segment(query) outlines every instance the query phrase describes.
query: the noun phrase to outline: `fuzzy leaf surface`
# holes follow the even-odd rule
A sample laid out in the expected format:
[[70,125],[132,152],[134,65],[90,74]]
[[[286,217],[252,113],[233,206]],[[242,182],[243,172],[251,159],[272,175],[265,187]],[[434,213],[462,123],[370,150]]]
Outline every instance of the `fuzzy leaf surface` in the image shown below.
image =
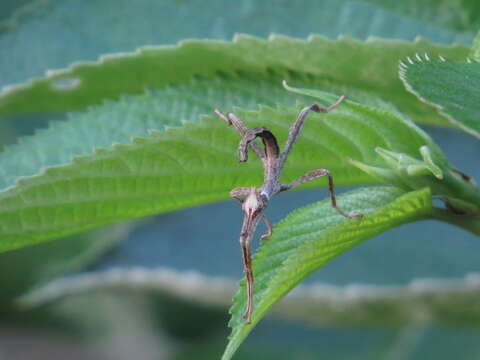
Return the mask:
[[[440,149],[431,141],[426,142],[418,148],[417,157],[412,157],[404,153],[392,152],[379,147],[375,147],[375,152],[383,158],[386,168],[375,165],[362,164],[351,158],[351,164],[361,169],[370,175],[380,178],[382,182],[399,187],[407,191],[411,191],[429,187],[433,195],[441,197],[451,205],[457,208],[461,212],[473,214],[478,213],[480,209],[480,189],[471,181],[466,181],[453,169]],[[292,87],[284,81],[284,87],[288,90],[295,93],[310,96],[320,100],[328,99],[333,104],[332,96],[320,90],[314,89],[305,89]],[[472,222],[468,228],[477,234],[477,221],[471,218]],[[417,128],[412,123],[412,129]]]
[[[0,154],[0,190],[12,186],[18,178],[39,174],[41,169],[70,163],[72,157],[92,154],[95,148],[107,148],[116,143],[127,144],[131,142],[132,137],[147,137],[150,131],[181,126],[183,121],[197,122],[200,114],[211,114],[215,107],[229,112],[237,106],[245,110],[256,110],[258,101],[264,105],[274,107],[277,103],[292,106],[298,101],[306,104],[313,99],[286,92],[277,78],[289,77],[296,83],[307,84],[311,86],[322,86],[322,83],[300,75],[284,73],[252,78],[244,76],[196,80],[187,84],[169,87],[159,91],[152,90],[138,96],[123,96],[119,102],[106,101],[100,106],[94,106],[84,113],[71,113],[65,122],[52,121],[49,128],[38,130],[35,135],[21,138],[21,143],[7,146],[5,151]],[[362,101],[367,103],[371,101],[373,106],[381,107],[388,111],[395,111],[387,104],[358,94]]]
[[[446,0],[426,6],[408,3],[400,9],[384,9],[383,4],[372,4],[364,1],[334,0],[265,1],[252,3],[248,0],[240,0],[230,4],[226,12],[223,0],[212,0],[180,2],[167,0],[138,0],[133,3],[128,0],[100,0],[94,1],[72,0],[29,0],[27,6],[20,7],[25,0],[12,1],[18,9],[10,19],[0,24],[0,48],[5,51],[0,52],[0,67],[3,71],[0,80],[0,86],[20,82],[33,76],[40,76],[47,69],[63,68],[73,61],[96,59],[100,54],[126,52],[146,44],[173,44],[183,39],[195,38],[230,39],[237,33],[248,33],[256,36],[267,37],[273,32],[298,37],[305,37],[312,33],[318,33],[333,38],[343,34],[362,39],[372,36],[410,40],[420,35],[441,43],[461,42],[471,44],[471,27],[451,28],[449,19],[439,16]],[[465,13],[468,8],[463,4],[449,4],[448,10],[449,18],[477,19],[476,12]],[[424,19],[416,16],[420,7],[426,12],[432,20],[424,23]],[[3,14],[8,14],[8,1],[2,1]],[[478,27],[472,24],[474,31]]]
[[401,77],[407,89],[414,94],[421,100],[437,108],[439,112],[453,124],[480,139],[480,103],[477,95],[480,87],[480,63],[476,62],[466,63],[436,60],[430,61],[426,61],[422,59],[422,61],[406,62],[401,71]]
[[232,358],[236,350],[249,333],[273,305],[289,292],[294,286],[334,258],[364,241],[390,228],[427,217],[431,210],[431,196],[428,189],[405,193],[397,188],[381,187],[359,189],[342,195],[339,199],[340,206],[349,213],[364,213],[364,217],[360,219],[347,220],[334,211],[328,199],[295,211],[277,225],[271,238],[262,245],[253,262],[255,280],[254,291],[254,310],[251,324],[246,324],[242,316],[246,302],[245,281],[242,281],[240,292],[236,295],[231,311],[232,317],[229,325],[232,329],[230,340],[222,359],[226,360]]
[[417,101],[415,97],[405,92],[397,73],[397,64],[400,59],[418,52],[441,55],[463,60],[468,54],[468,47],[460,45],[447,46],[436,44],[420,38],[412,42],[393,40],[370,39],[365,42],[345,37],[334,40],[312,35],[307,41],[281,36],[274,36],[267,40],[246,36],[237,36],[233,42],[197,40],[184,41],[173,47],[144,47],[133,53],[101,57],[98,62],[79,62],[64,70],[49,72],[48,77],[34,79],[22,85],[5,88],[0,98],[0,115],[7,115],[48,112],[53,113],[85,108],[89,105],[100,103],[104,98],[118,99],[121,94],[132,94],[144,92],[145,87],[163,88],[170,84],[184,84],[199,76],[211,79],[221,74],[235,76],[241,73],[256,77],[272,71],[278,75],[292,72],[306,75],[325,83],[324,89],[336,91],[341,86],[378,96],[392,103],[415,120],[423,123],[446,124],[445,120],[439,118],[431,108]]
[[[3,183],[4,191],[0,193],[0,250],[10,249],[63,236],[107,224],[225,199],[232,187],[259,185],[263,173],[259,162],[252,158],[248,164],[239,164],[235,153],[240,136],[217,117],[207,117],[196,123],[187,122],[183,126],[171,127],[163,131],[148,132],[150,121],[170,116],[174,123],[183,117],[178,109],[189,114],[199,113],[197,108],[190,112],[188,106],[194,103],[188,95],[183,102],[181,97],[173,96],[174,106],[169,98],[160,92],[129,99],[130,107],[122,107],[112,114],[112,104],[108,103],[83,114],[73,115],[69,122],[63,123],[50,134],[46,131],[41,135],[47,137],[39,143],[52,142],[50,152],[44,152],[43,144],[37,147],[36,141],[40,135],[29,138],[25,144],[14,146],[11,153],[0,160],[15,170],[22,170]],[[331,113],[311,115],[284,171],[285,182],[316,168],[325,167],[332,172],[338,185],[353,185],[376,182],[369,175],[349,165],[348,158],[371,164],[383,165],[373,149],[377,146],[415,156],[420,146],[427,144],[431,147],[435,147],[431,139],[411,122],[393,114],[347,101]],[[273,107],[264,106],[255,111],[234,110],[250,126],[265,126],[275,133],[281,144],[285,141],[290,127],[302,106],[279,106]],[[116,115],[118,127],[99,129],[98,137],[90,136],[89,124],[103,124],[98,119],[112,120]],[[144,132],[130,142],[128,138],[129,118],[144,125],[137,130]],[[115,146],[106,149],[98,147],[110,143],[112,134],[118,135]],[[73,144],[63,159],[56,158],[59,148],[69,149],[68,143]],[[22,167],[23,162],[28,164],[33,153],[38,154],[34,165]],[[211,109],[216,104],[207,104],[202,97],[200,104]],[[77,156],[77,145],[83,149],[83,156]],[[323,184],[322,180],[308,184],[310,187]],[[16,151],[23,153],[12,163]],[[145,102],[152,102],[145,113]],[[258,82],[253,81],[254,89],[259,89]],[[91,144],[99,139],[105,143]],[[128,130],[123,133],[122,125]]]

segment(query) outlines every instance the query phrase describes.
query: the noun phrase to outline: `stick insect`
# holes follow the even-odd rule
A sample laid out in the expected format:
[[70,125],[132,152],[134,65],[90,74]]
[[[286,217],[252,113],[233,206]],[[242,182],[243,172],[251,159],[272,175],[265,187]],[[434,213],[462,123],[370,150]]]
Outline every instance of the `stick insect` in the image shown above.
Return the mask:
[[[356,214],[350,215],[341,210],[337,205],[335,195],[333,177],[327,169],[317,169],[309,172],[291,183],[283,184],[280,181],[282,171],[289,154],[298,137],[309,112],[327,113],[334,109],[344,101],[345,97],[341,96],[335,103],[327,107],[323,107],[313,104],[302,109],[290,130],[284,150],[281,154],[275,135],[264,127],[256,127],[249,130],[241,119],[232,113],[224,114],[217,109],[213,112],[238,131],[241,137],[238,149],[239,162],[246,162],[248,158],[248,147],[262,160],[264,171],[264,183],[260,188],[250,187],[241,187],[233,189],[230,193],[231,197],[240,204],[244,213],[244,218],[239,239],[242,252],[244,271],[247,282],[247,303],[243,317],[246,323],[250,323],[253,310],[253,286],[254,280],[251,260],[250,245],[252,237],[260,220],[264,222],[267,228],[267,233],[261,236],[261,240],[265,240],[272,235],[272,225],[264,213],[270,199],[279,192],[283,192],[320,177],[327,176],[328,180],[328,186],[332,207],[343,216],[347,218],[359,217],[363,214]],[[257,137],[262,139],[263,145],[263,150],[256,141]]]

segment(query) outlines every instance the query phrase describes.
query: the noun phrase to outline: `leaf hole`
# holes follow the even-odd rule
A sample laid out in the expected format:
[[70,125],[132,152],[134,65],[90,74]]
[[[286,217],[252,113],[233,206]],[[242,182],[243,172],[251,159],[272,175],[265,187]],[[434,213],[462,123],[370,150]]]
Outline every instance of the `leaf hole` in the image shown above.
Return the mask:
[[53,89],[62,91],[73,90],[77,88],[81,83],[81,80],[77,77],[67,77],[69,78],[65,78],[54,80],[50,85]]

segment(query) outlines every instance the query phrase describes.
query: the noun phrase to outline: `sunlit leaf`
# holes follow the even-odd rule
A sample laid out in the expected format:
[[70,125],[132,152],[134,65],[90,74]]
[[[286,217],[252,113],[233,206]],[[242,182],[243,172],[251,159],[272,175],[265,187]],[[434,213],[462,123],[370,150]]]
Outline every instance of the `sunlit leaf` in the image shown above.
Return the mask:
[[241,289],[236,296],[231,311],[232,317],[229,325],[233,330],[222,360],[230,359],[242,342],[259,321],[264,317],[269,309],[295,286],[313,272],[344,252],[372,237],[390,228],[427,217],[431,209],[431,195],[427,189],[409,193],[393,188],[365,188],[346,193],[338,199],[343,209],[351,213],[363,213],[365,217],[350,220],[339,215],[331,206],[329,199],[298,210],[287,217],[275,228],[272,238],[263,244],[253,262],[255,280],[254,291],[254,309],[251,324],[246,324],[242,316],[246,302],[245,281],[241,285]]

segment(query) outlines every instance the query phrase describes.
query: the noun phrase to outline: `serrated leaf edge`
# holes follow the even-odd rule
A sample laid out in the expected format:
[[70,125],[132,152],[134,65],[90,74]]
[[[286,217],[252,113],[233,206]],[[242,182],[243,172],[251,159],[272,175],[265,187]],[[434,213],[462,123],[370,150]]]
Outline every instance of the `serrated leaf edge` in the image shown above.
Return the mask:
[[[413,65],[417,63],[423,62],[427,62],[434,63],[434,60],[419,57],[412,60],[411,56],[406,58],[406,63],[401,60],[399,62],[399,77],[403,84],[406,90],[414,95],[421,101],[435,108],[439,114],[448,120],[452,124],[466,132],[480,139],[480,134],[476,131],[471,129],[447,113],[442,105],[434,103],[430,101],[425,98],[417,91],[410,85],[406,77],[406,73],[408,69],[409,65],[407,64]],[[444,62],[451,61],[438,54],[439,61]],[[468,63],[473,63],[467,58],[464,60]],[[425,54],[427,57],[429,56]]]

